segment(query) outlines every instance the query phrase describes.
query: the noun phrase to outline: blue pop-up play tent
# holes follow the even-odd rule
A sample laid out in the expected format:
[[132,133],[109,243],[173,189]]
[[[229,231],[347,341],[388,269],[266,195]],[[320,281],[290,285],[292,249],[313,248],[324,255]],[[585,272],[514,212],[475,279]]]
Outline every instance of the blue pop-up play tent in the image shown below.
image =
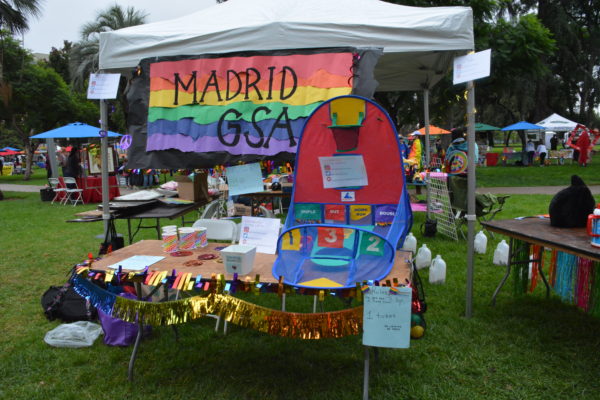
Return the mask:
[[359,282],[383,279],[392,269],[397,248],[401,246],[412,225],[412,215],[404,178],[403,167],[396,130],[390,118],[382,108],[368,99],[356,96],[341,96],[325,102],[314,111],[307,121],[302,133],[296,160],[294,192],[284,229],[278,243],[278,256],[273,269],[274,276],[283,278],[284,283],[300,287],[319,288],[352,288]]

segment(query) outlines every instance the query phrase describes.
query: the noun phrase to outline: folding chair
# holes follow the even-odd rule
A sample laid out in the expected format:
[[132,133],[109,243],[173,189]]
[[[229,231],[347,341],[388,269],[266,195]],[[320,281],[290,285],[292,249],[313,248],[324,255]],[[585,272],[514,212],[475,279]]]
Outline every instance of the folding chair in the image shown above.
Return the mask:
[[[467,206],[468,199],[467,182],[467,178],[455,175],[450,175],[448,181],[451,205],[455,213],[454,217],[457,225],[457,230],[460,230],[462,236],[466,239],[466,235],[462,227],[466,224]],[[496,195],[489,193],[482,194],[478,193],[475,197],[475,209],[476,218],[479,223],[492,220],[503,208],[506,201],[510,196],[506,195]],[[493,233],[488,231],[493,238]]]
[[66,192],[66,188],[61,186],[61,184],[58,178],[48,178],[48,181],[50,186],[54,192],[55,194],[51,202],[51,204],[58,200],[60,204],[63,204],[64,199],[67,197]]
[[275,216],[274,212],[268,209],[264,206],[260,205],[259,208],[259,215],[268,218],[275,218]]
[[202,212],[199,217],[201,219],[205,219],[218,218],[219,214],[220,206],[220,199],[217,199],[207,204]]
[[[231,220],[209,219],[198,219],[191,227],[205,227],[207,230],[207,239],[226,241],[231,241],[232,244],[235,243],[238,229],[236,223]],[[208,316],[216,319],[215,332],[219,331],[218,330],[221,318],[218,315],[206,314]],[[224,321],[224,333],[227,333],[227,321]]]
[[224,241],[231,241],[231,243],[235,243],[237,231],[236,223],[230,220],[218,219],[198,219],[191,227],[205,227],[207,230],[207,237],[208,239]]
[[78,189],[76,179],[72,177],[65,177],[63,178],[66,188],[66,197],[64,201],[64,205],[69,200],[74,207],[79,201],[83,204],[82,192],[83,194],[83,189]]

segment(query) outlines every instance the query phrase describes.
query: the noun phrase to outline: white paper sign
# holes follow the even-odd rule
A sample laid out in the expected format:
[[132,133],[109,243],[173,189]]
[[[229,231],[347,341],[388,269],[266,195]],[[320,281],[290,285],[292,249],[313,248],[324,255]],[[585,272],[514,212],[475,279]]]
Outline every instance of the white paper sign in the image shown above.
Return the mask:
[[243,216],[240,228],[240,237],[239,244],[246,245],[256,246],[258,253],[275,254],[280,228],[280,220],[276,218],[251,217]]
[[335,188],[368,186],[368,179],[363,157],[362,155],[346,155],[348,156],[325,157],[319,157],[324,188]]
[[364,295],[363,326],[363,345],[390,348],[408,348],[410,345],[411,311],[412,289],[407,287],[398,287],[399,294],[392,294],[390,287],[376,286],[370,286],[368,291]]
[[486,77],[490,75],[491,55],[491,48],[483,51],[454,58],[453,75],[453,83],[457,84]]
[[123,270],[138,271],[144,270],[146,267],[158,262],[166,257],[160,256],[154,256],[136,255],[123,260],[117,263],[108,266],[108,268],[117,269],[121,266]]
[[252,164],[241,165],[228,167],[226,171],[228,185],[229,195],[232,196],[249,193],[262,192],[264,188],[260,166],[257,162]]
[[117,97],[118,85],[119,87],[120,74],[90,74],[87,95],[87,99],[114,99]]

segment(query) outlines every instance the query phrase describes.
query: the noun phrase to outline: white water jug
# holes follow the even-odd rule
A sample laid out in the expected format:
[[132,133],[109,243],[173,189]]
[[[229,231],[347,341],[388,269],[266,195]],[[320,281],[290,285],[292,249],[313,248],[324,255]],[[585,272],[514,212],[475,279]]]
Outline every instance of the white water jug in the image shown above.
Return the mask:
[[446,264],[439,253],[431,263],[429,274],[429,282],[432,284],[444,284],[446,277]]
[[474,243],[474,249],[476,253],[480,254],[484,254],[486,253],[487,241],[487,237],[483,231],[479,231],[479,233],[475,236]]
[[417,270],[418,270],[429,267],[431,263],[431,251],[427,248],[426,244],[423,244],[419,249],[416,256],[415,263]]
[[233,217],[235,214],[235,206],[234,201],[230,198],[229,198],[226,204],[227,210],[227,216],[229,217]]
[[413,255],[416,251],[417,247],[417,241],[416,237],[411,233],[413,232],[409,232],[409,233],[406,237],[402,247],[402,250],[407,251],[411,251]]
[[496,265],[508,265],[509,251],[509,247],[505,240],[501,240],[501,241],[498,245],[495,251],[494,250],[493,263]]

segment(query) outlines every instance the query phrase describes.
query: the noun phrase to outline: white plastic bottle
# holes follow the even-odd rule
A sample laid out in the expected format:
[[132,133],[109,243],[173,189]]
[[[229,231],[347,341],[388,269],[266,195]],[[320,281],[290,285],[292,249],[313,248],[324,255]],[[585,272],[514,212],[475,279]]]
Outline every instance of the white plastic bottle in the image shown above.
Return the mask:
[[501,240],[494,252],[493,261],[494,265],[508,265],[509,246],[508,245],[505,241],[506,240]]
[[233,217],[235,214],[235,205],[233,200],[230,196],[226,203],[227,211],[227,216],[229,217]]
[[479,231],[475,237],[474,242],[474,249],[476,253],[480,254],[484,254],[486,253],[487,241],[487,237],[483,231]]
[[413,232],[409,232],[409,233],[406,237],[402,247],[402,250],[407,251],[411,251],[413,255],[416,251],[417,247],[417,241],[416,237],[411,233]]
[[444,284],[446,277],[446,264],[439,253],[433,261],[432,261],[429,273],[429,282],[432,284]]
[[417,270],[418,270],[429,267],[431,263],[431,253],[430,249],[427,248],[426,244],[423,244],[419,249],[416,256],[415,263]]

